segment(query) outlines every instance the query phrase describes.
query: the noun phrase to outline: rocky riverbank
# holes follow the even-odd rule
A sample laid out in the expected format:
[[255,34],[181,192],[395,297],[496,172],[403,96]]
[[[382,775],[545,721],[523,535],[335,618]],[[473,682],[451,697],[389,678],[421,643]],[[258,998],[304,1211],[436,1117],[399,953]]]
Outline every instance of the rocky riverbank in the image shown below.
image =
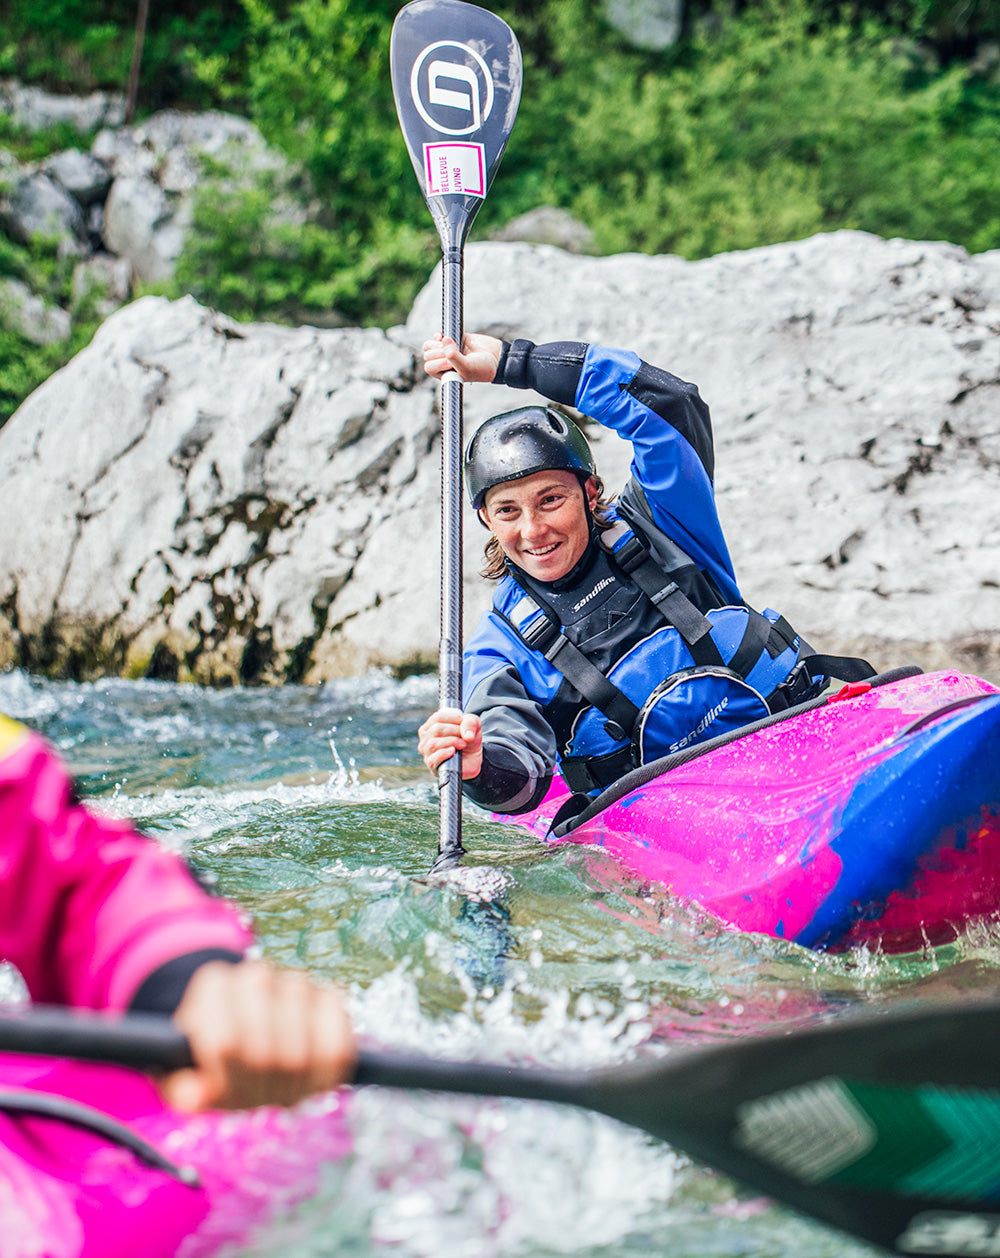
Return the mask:
[[[0,434],[0,659],[5,663],[84,676],[112,673],[233,681],[319,680],[376,666],[432,668],[437,652],[438,476],[436,389],[418,373],[416,346],[438,324],[439,278],[433,276],[404,327],[383,331],[237,324],[193,302],[146,297],[112,314],[89,347],[33,394]],[[780,608],[818,648],[867,651],[876,665],[953,663],[997,675],[1000,661],[1000,251],[971,257],[949,244],[906,242],[844,232],[691,263],[672,257],[581,257],[550,247],[501,242],[470,246],[466,266],[466,327],[538,340],[572,338],[622,345],[699,385],[716,421],[717,496],[747,600]],[[467,629],[487,595],[476,574],[483,533],[471,517],[466,524]],[[478,385],[465,389],[467,425],[528,396]],[[612,487],[626,476],[628,450],[616,437],[595,435],[599,461]]]
[[284,221],[304,222],[316,211],[305,194],[301,174],[264,141],[256,127],[240,117],[217,111],[196,114],[164,109],[137,126],[123,126],[124,100],[119,96],[98,91],[86,97],[62,96],[9,81],[0,81],[0,113],[25,132],[51,132],[58,127],[78,142],[38,161],[20,162],[0,147],[0,229],[25,246],[41,236],[50,242],[58,258],[73,264],[69,304],[58,305],[22,279],[0,277],[0,321],[36,345],[69,340],[77,313],[95,305],[102,318],[127,302],[142,284],[161,284],[172,278],[192,222],[197,197],[249,186],[267,174],[276,192],[274,215]]

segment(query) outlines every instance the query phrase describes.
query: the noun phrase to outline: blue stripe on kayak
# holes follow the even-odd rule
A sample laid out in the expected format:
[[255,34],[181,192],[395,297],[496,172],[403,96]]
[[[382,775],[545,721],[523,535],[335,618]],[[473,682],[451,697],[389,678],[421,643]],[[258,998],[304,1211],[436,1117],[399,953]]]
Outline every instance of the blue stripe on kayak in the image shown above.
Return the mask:
[[[906,738],[898,750],[860,777],[843,811],[839,834],[829,844],[841,859],[842,871],[837,883],[809,923],[796,937],[796,942],[809,947],[834,947],[845,937],[858,919],[876,921],[883,914],[887,897],[912,885],[921,856],[936,853],[940,836],[965,818],[975,823],[986,806],[996,815],[1000,809],[1000,694],[921,729]],[[960,832],[950,850],[961,850],[969,840],[969,834]]]

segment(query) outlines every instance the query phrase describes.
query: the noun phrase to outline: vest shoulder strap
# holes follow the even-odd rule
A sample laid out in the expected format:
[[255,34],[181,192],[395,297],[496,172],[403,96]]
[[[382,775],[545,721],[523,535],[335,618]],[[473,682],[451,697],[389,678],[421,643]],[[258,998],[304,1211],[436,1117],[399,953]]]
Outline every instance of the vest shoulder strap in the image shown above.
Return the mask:
[[653,559],[649,551],[631,527],[620,518],[612,528],[602,534],[600,541],[616,563],[635,583],[683,638],[697,666],[723,666],[724,662],[711,636],[711,623],[687,597],[672,578]]
[[525,592],[508,614],[495,610],[514,630],[530,649],[541,652],[579,693],[619,727],[620,733],[615,737],[630,737],[640,714],[639,708],[605,676],[563,632],[535,599]]

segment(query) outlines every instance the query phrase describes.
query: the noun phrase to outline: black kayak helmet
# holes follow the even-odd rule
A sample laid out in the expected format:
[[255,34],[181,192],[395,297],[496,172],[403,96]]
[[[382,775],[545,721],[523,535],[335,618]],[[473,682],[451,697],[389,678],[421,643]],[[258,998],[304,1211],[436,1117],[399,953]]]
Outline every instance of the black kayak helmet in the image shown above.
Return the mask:
[[478,511],[483,505],[486,492],[496,485],[521,478],[542,470],[566,470],[577,474],[582,482],[596,474],[594,459],[586,437],[574,422],[553,408],[534,405],[499,414],[485,421],[470,440],[465,457],[465,473],[468,492],[474,509]]

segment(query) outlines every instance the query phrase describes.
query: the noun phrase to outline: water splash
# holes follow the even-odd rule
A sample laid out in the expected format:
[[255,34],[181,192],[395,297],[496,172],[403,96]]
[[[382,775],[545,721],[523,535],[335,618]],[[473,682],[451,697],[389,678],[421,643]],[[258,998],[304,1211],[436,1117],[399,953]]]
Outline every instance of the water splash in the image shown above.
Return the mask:
[[[466,859],[452,877],[428,879],[437,843],[436,788],[416,754],[414,730],[434,700],[434,678],[394,681],[386,672],[312,688],[215,692],[163,683],[53,683],[14,673],[0,677],[0,705],[58,742],[96,806],[136,818],[161,841],[178,847],[252,915],[267,955],[346,985],[357,1026],[376,1043],[449,1057],[526,1062],[552,1068],[610,1065],[702,1041],[802,1025],[915,991],[996,987],[1000,936],[985,922],[949,949],[903,958],[862,951],[831,958],[776,940],[727,930],[697,908],[621,872],[587,850],[548,847],[515,828],[493,825],[471,806],[465,816]],[[847,1258],[872,1252],[751,1198],[659,1143],[597,1116],[538,1104],[408,1095],[371,1089],[353,1104],[353,1149],[343,1160],[312,1158],[315,1193],[265,1230],[243,1258],[377,1258],[577,1255],[582,1258],[745,1256]],[[310,1151],[261,1149],[262,1184],[270,1154],[294,1180],[295,1157]]]

